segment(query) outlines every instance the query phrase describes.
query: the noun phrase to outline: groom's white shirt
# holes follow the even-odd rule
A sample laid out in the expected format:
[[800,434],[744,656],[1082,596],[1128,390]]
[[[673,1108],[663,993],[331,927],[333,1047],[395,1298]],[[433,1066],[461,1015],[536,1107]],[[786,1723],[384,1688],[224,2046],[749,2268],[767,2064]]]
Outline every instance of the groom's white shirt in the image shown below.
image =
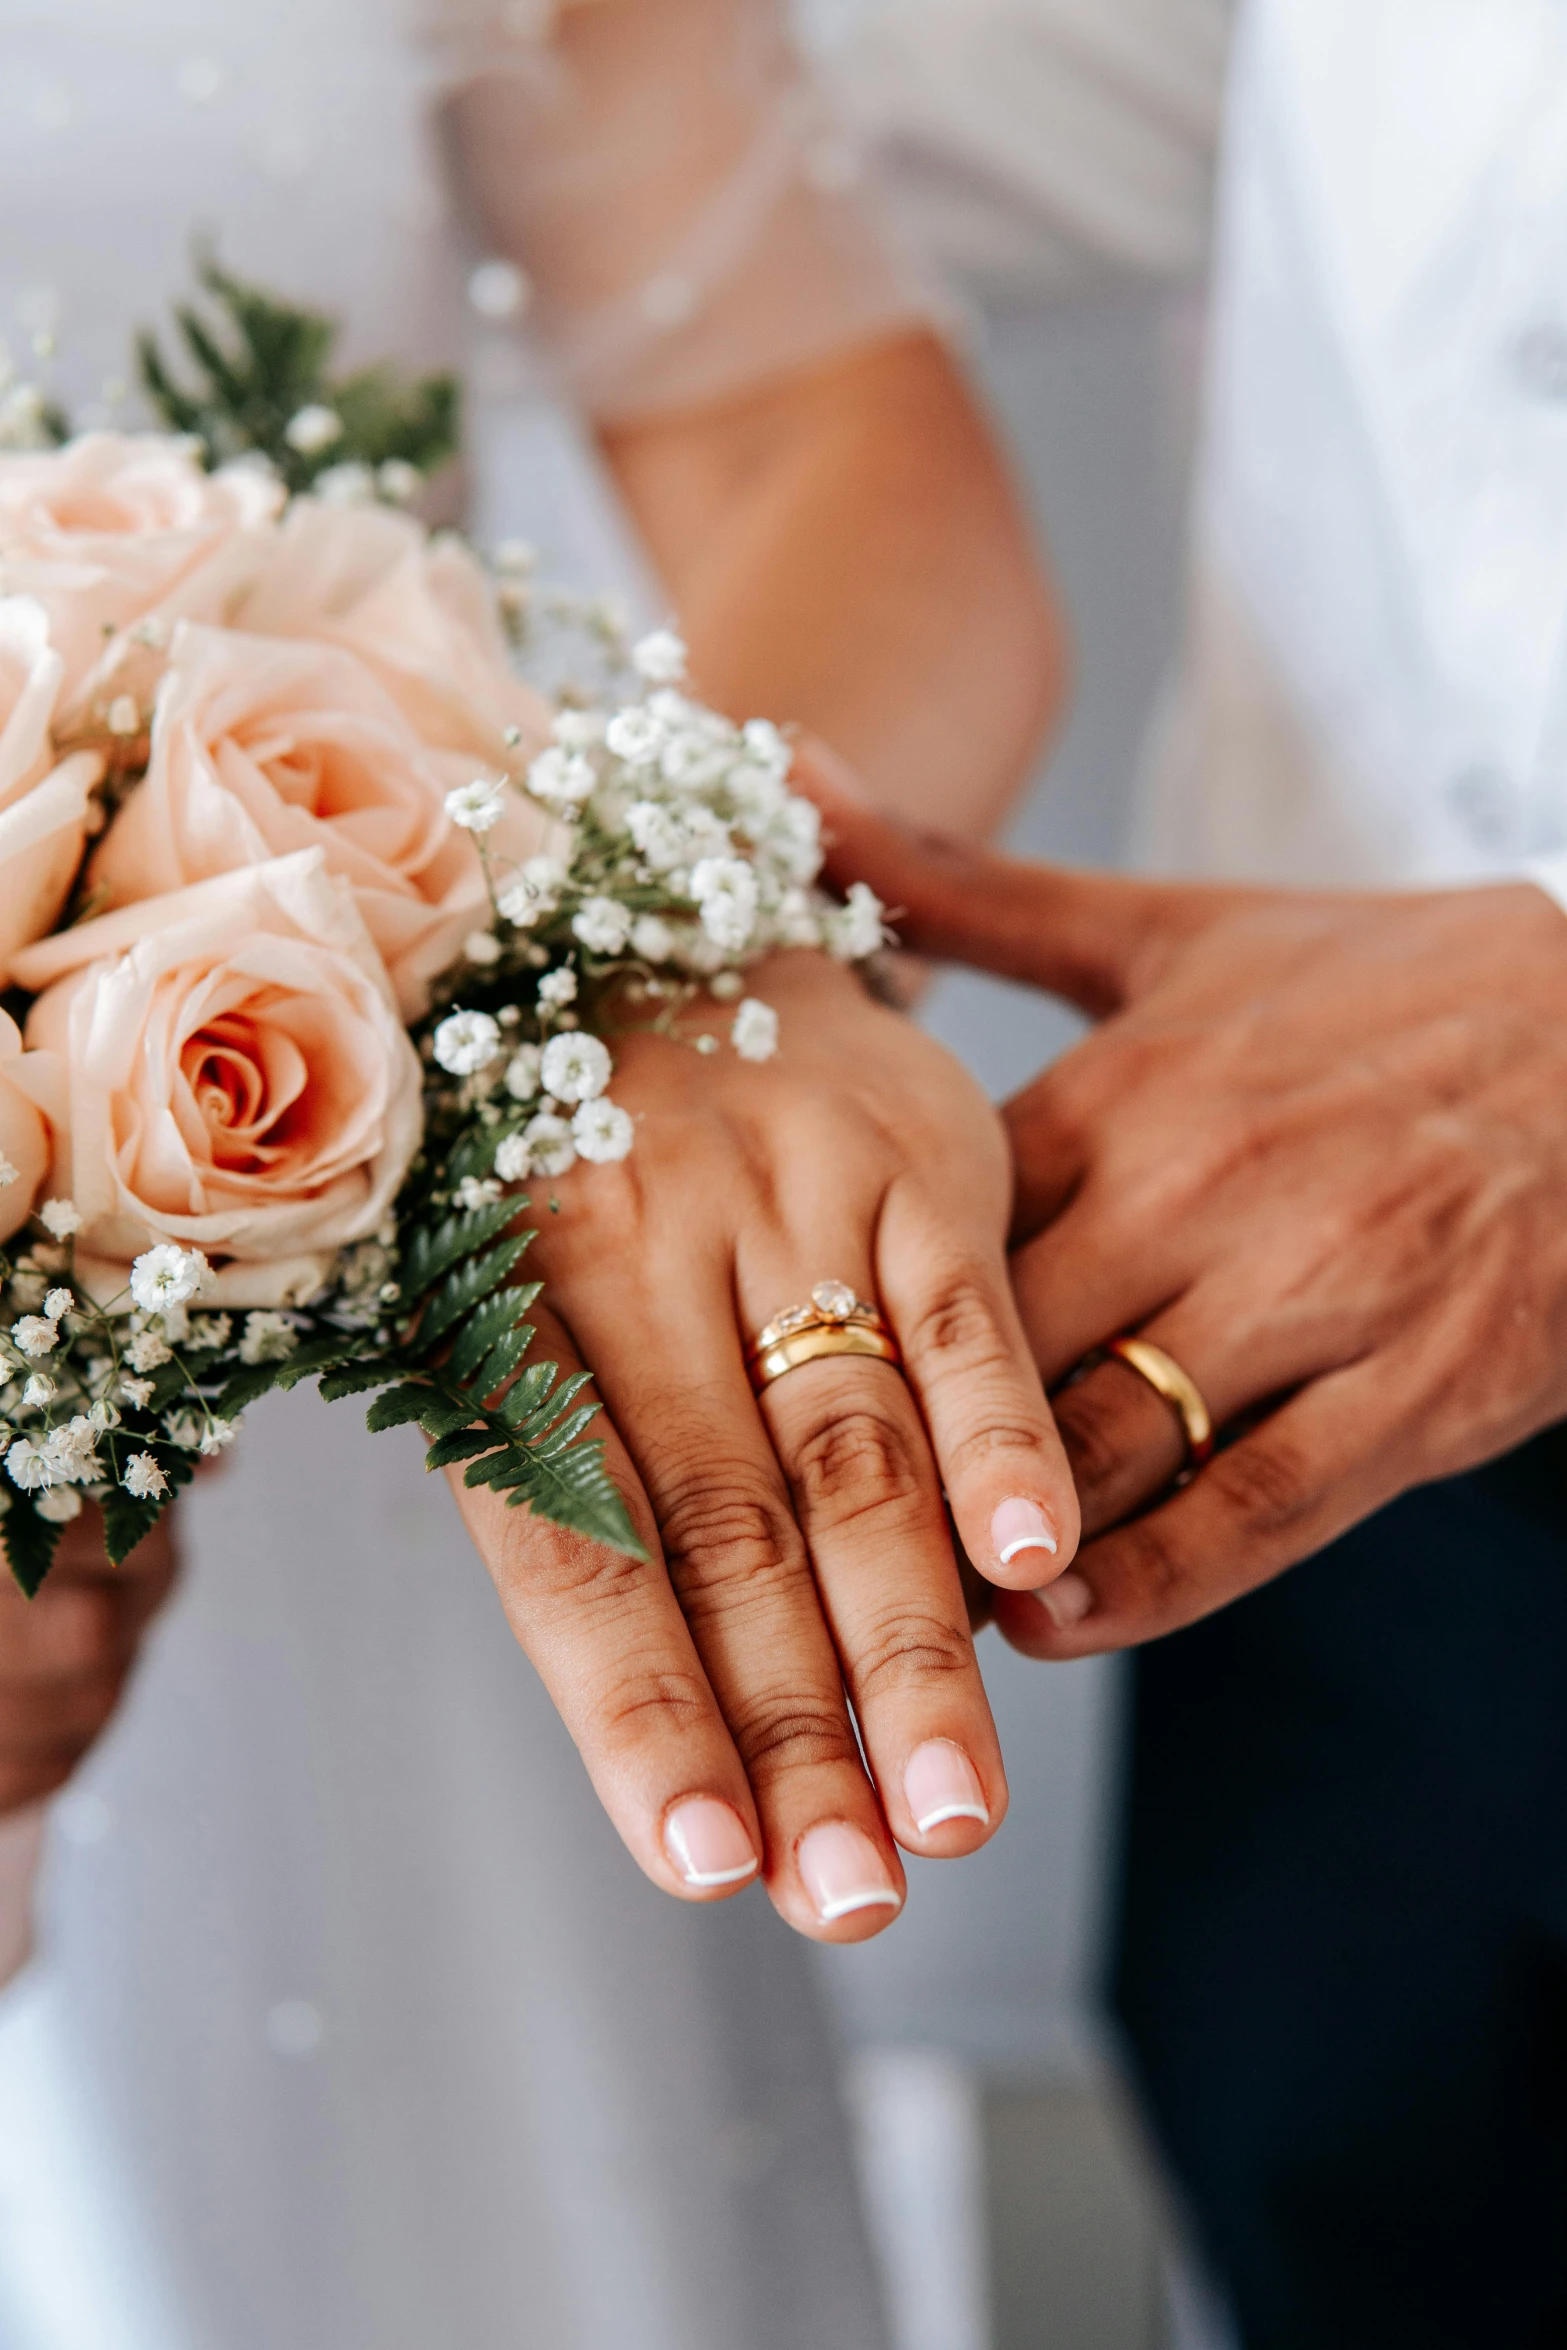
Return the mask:
[[[1229,60],[1213,260],[1208,409],[1196,494],[1187,650],[1151,760],[1142,849],[1159,868],[1302,881],[1438,883],[1537,868],[1567,903],[1567,8],[1558,0],[1253,0],[1239,14]],[[1034,230],[1040,286],[1058,283],[1074,261],[1176,275],[1200,252],[1208,128],[1218,118],[1224,9],[1206,0],[906,0],[849,51],[849,100],[920,195],[920,224],[956,257],[1016,286]],[[1085,134],[1053,136],[1070,94]],[[904,54],[876,89],[870,63]],[[1018,126],[1040,126],[1032,155]]]

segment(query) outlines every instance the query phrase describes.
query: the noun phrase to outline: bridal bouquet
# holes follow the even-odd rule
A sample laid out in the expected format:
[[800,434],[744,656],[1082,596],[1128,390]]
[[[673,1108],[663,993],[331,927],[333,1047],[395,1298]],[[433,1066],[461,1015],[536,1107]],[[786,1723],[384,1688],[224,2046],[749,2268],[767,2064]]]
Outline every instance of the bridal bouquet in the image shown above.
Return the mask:
[[124,1558],[202,1457],[231,1443],[243,1409],[270,1388],[315,1376],[325,1397],[371,1394],[370,1427],[419,1424],[429,1457],[625,1551],[639,1547],[574,1378],[530,1356],[527,1187],[582,1181],[635,1148],[634,1121],[613,1097],[614,1037],[637,1023],[674,1033],[699,993],[730,1005],[727,1049],[760,1061],[775,1049],[777,1018],[743,987],[746,965],[784,944],[861,958],[882,943],[881,906],[861,888],[842,906],[819,896],[816,812],[788,789],[789,746],[767,722],[732,726],[683,690],[683,646],[665,629],[628,646],[604,610],[586,608],[592,675],[541,694],[516,665],[537,608],[518,555],[486,568],[464,544],[393,509],[419,477],[412,457],[346,455],[342,410],[319,398],[278,410],[273,463],[211,401],[181,437],[101,431],[0,453],[0,989],[0,1532],[14,1576],[32,1592],[85,1494],[102,1505],[111,1558]]

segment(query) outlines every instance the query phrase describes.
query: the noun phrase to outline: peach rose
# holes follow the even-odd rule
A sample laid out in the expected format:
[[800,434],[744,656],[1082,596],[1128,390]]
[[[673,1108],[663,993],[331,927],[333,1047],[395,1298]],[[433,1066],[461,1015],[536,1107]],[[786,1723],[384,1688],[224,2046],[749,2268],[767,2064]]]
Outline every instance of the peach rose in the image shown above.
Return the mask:
[[50,729],[64,674],[64,661],[50,643],[48,617],[35,598],[0,598],[0,984],[14,950],[43,934],[56,919],[69,892],[85,844],[88,796],[102,769],[96,756],[76,754],[56,767]]
[[203,1250],[216,1267],[218,1300],[261,1307],[303,1300],[324,1282],[340,1247],[374,1233],[393,1201],[422,1134],[421,1069],[350,891],[312,849],[114,912],[26,949],[18,962],[22,984],[43,990],[28,1017],[27,1040],[60,1085],[54,1189],[72,1198],[85,1223],[77,1241],[79,1275],[100,1298],[119,1292],[135,1255],[164,1240]]
[[[148,773],[128,799],[92,859],[89,878],[113,906],[157,896],[195,881],[314,846],[350,885],[408,1019],[427,1008],[429,981],[459,955],[466,935],[490,921],[486,884],[474,840],[446,817],[445,794],[474,775],[473,760],[428,748],[364,664],[342,649],[181,625],[155,709]],[[514,793],[508,817],[491,841],[510,860],[542,847],[548,820]]]
[[49,1164],[51,1149],[48,1127],[37,1106],[14,1080],[27,1073],[26,1065],[33,1057],[23,1053],[21,1033],[9,1015],[0,1010],[0,1243],[9,1239],[28,1219]]
[[184,441],[166,436],[86,433],[57,450],[0,457],[0,590],[35,595],[48,612],[52,642],[65,660],[64,702],[73,709],[92,696],[96,674],[118,651],[104,637],[147,618],[216,617],[262,557],[253,535],[269,524],[282,503],[281,487],[264,471],[240,465],[210,476],[196,463]]
[[[516,676],[510,665],[490,582],[470,553],[453,537],[430,538],[409,518],[373,507],[339,507],[303,497],[291,503],[264,570],[231,613],[235,625],[263,634],[324,639],[354,652],[371,668],[426,743],[498,766],[532,756],[549,738],[550,712],[540,696]],[[522,746],[509,749],[504,736],[509,727],[521,729]]]

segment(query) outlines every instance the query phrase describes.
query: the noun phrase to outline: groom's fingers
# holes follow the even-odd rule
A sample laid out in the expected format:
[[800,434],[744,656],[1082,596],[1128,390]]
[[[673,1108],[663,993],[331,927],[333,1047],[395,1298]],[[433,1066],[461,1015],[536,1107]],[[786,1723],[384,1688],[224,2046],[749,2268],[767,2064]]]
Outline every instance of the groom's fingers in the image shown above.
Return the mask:
[[913,831],[845,790],[843,764],[808,741],[797,756],[795,779],[823,811],[828,877],[842,887],[865,880],[887,904],[901,943],[923,956],[973,965],[1060,995],[1097,1018],[1115,1010],[1140,991],[1174,942],[1201,929],[1251,893],[1213,886],[1170,886],[1029,862],[995,854],[942,835]]
[[[686,1899],[714,1899],[737,1889],[757,1874],[763,1843],[747,1777],[665,1571],[652,1509],[623,1443],[604,1415],[594,1427],[606,1442],[606,1463],[650,1556],[638,1562],[515,1507],[488,1487],[468,1488],[461,1467],[448,1472],[462,1515],[493,1579],[512,1630],[538,1672],[580,1750],[598,1795],[632,1854],[655,1883]],[[535,1307],[535,1358],[557,1361],[567,1374],[583,1366],[568,1333],[547,1311]]]

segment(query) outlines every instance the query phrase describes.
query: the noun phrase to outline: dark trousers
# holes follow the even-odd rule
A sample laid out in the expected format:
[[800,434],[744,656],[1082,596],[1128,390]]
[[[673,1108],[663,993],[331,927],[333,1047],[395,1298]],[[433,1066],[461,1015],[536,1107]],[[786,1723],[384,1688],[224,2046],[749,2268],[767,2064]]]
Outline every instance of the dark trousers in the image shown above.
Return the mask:
[[1252,2350],[1530,2350],[1567,2343],[1567,1440],[1557,1429],[1488,1468],[1413,1493],[1256,1595],[1138,1655],[1115,1996],[1153,2123]]

